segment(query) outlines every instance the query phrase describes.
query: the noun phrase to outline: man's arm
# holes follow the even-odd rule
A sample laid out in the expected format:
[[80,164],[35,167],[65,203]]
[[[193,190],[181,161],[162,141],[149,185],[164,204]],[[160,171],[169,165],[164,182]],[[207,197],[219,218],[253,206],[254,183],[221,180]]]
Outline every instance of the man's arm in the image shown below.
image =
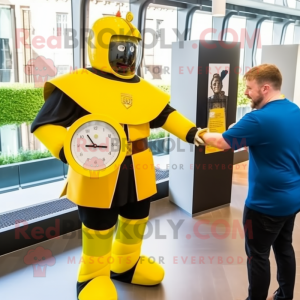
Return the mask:
[[228,130],[221,134],[219,133],[212,133],[206,132],[200,133],[200,137],[203,139],[206,144],[216,147],[220,149],[228,149],[232,148],[234,150],[249,146],[254,146],[259,145],[265,142],[264,137],[261,133],[262,132],[260,124],[257,119],[255,112],[247,113],[238,123],[232,125]]
[[205,143],[207,145],[208,145],[221,149],[230,149],[231,147],[225,140],[222,135],[221,133],[213,133],[205,132],[207,133],[200,134],[200,136]]

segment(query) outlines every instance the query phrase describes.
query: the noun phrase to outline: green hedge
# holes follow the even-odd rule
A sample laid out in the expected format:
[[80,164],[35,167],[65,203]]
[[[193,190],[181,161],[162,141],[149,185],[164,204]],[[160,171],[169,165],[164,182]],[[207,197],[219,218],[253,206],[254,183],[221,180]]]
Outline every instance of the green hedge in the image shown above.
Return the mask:
[[0,126],[16,124],[17,125],[24,123],[31,123],[35,118],[37,114],[41,108],[44,102],[43,97],[43,88],[35,88],[33,84],[21,84],[0,84]]
[[151,132],[149,138],[148,136],[148,140],[153,140],[162,138],[169,137],[170,135],[170,133],[164,130],[161,130],[161,131],[154,133],[156,132]]
[[45,158],[50,157],[52,157],[52,155],[48,150],[44,151],[34,150],[35,151],[29,150],[20,150],[20,152],[16,155],[2,155],[0,152],[0,165],[4,165],[21,162],[28,161]]

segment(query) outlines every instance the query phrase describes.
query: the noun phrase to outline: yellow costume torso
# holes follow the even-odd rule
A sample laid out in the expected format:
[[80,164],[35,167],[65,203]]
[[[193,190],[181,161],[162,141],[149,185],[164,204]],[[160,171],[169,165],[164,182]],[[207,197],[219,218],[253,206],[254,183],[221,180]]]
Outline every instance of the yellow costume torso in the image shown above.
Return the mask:
[[[149,122],[157,117],[164,108],[169,103],[169,95],[168,95],[142,79],[137,83],[129,83],[122,81],[111,80],[94,74],[85,69],[80,69],[71,74],[67,74],[52,80],[46,83],[44,91],[45,101],[56,87],[60,89],[84,109],[90,113],[107,115],[113,118],[121,124],[126,124],[128,127],[128,137],[129,141],[134,141],[149,137],[150,131]],[[66,185],[61,195],[68,195],[66,197],[78,205],[91,207],[104,208],[110,208],[111,206],[118,178],[120,167],[108,176],[99,178],[89,178],[76,173],[70,166]],[[149,197],[156,193],[155,171],[151,149],[145,151],[132,155],[135,183],[138,201]]]

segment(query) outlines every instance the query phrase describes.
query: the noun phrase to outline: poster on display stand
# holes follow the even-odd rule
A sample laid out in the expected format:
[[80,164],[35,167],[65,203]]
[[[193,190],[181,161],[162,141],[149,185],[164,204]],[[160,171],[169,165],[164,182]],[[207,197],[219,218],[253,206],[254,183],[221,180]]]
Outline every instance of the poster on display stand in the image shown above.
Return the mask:
[[[229,80],[230,75],[229,74],[230,64],[209,64],[208,90],[207,106],[208,122],[207,126],[210,132],[221,133],[225,132],[226,128],[226,113],[227,109]],[[205,146],[205,154],[208,154],[222,151],[224,150],[209,146]]]

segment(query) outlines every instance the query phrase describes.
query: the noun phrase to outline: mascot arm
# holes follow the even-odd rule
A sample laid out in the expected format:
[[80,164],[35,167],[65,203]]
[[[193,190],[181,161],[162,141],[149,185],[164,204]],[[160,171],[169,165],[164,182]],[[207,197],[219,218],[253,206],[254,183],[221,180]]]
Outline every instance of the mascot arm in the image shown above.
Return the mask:
[[182,140],[186,142],[188,142],[194,144],[194,139],[197,132],[197,128],[196,128],[195,124],[185,117],[178,112],[177,111],[173,111],[168,117],[166,121],[163,125],[162,128],[168,131]]
[[90,113],[86,111],[70,98],[60,90],[56,88],[44,104],[31,126],[31,131],[47,148],[51,152],[53,156],[65,162],[63,147],[64,142],[67,131],[67,127],[71,126],[76,120],[85,115]]
[[161,127],[166,130],[180,138],[182,140],[189,143],[194,144],[194,139],[197,132],[197,129],[194,123],[189,120],[182,115],[172,107],[168,104],[156,118],[150,122],[150,128],[157,128]]
[[150,128],[157,128],[161,127],[173,134],[184,141],[193,144],[195,143],[195,137],[198,130],[195,125],[195,124],[190,121],[182,115],[169,105],[167,105],[162,111],[155,119],[150,122]]
[[41,126],[39,128],[34,131],[34,135],[40,140],[51,153],[56,158],[60,159],[60,153],[63,147],[66,134],[67,134],[67,129],[61,126],[49,124]]

